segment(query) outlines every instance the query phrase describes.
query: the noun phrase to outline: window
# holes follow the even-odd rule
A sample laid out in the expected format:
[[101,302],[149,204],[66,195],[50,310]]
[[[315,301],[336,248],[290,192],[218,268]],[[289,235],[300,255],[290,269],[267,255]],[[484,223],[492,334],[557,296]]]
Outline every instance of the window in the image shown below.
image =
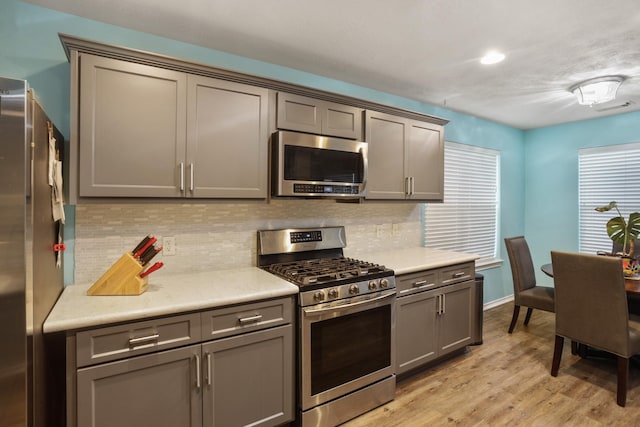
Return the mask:
[[488,266],[497,262],[497,240],[499,201],[499,167],[500,153],[494,150],[449,142],[445,142],[445,151],[444,204],[425,204],[423,217],[424,229],[424,246],[478,254],[481,258],[475,262],[477,267]]
[[599,251],[611,251],[612,243],[606,232],[606,224],[609,219],[618,214],[615,210],[604,213],[597,212],[593,208],[605,205],[612,201],[617,201],[621,214],[627,219],[630,212],[640,211],[640,143],[602,147],[579,150],[579,252],[592,253]]

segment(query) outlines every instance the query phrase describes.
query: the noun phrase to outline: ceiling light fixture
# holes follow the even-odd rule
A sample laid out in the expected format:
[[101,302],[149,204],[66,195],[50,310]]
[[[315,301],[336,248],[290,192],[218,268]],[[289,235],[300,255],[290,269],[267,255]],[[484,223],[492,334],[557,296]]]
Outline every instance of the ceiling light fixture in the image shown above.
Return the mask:
[[577,98],[579,104],[590,106],[611,101],[615,99],[618,88],[624,79],[622,76],[605,76],[584,81],[569,88],[569,91],[573,93]]
[[485,65],[490,65],[498,63],[504,60],[506,55],[502,53],[497,51],[491,51],[481,58],[480,62]]

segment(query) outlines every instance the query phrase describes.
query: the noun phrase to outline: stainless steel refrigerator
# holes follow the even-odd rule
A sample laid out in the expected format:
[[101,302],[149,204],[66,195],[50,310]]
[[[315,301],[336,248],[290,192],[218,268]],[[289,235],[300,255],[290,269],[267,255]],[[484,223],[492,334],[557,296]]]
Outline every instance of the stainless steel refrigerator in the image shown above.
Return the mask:
[[[0,425],[9,427],[53,425],[46,420],[51,419],[52,404],[59,398],[46,394],[51,385],[52,370],[48,367],[53,356],[49,354],[42,331],[43,322],[63,289],[62,266],[57,266],[54,246],[58,241],[60,223],[52,218],[52,188],[49,183],[51,155],[59,156],[64,139],[54,128],[30,90],[26,81],[0,78]],[[57,142],[53,144],[49,137],[52,132]],[[49,150],[52,146],[59,151]]]

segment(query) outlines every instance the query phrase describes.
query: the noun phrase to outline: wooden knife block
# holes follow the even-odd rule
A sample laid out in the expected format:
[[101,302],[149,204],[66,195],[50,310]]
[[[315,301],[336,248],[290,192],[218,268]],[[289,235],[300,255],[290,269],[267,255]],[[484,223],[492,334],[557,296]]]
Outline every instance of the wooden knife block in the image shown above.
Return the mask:
[[139,274],[143,271],[144,267],[129,253],[125,253],[122,257],[111,266],[87,291],[87,295],[139,295],[146,291],[148,284],[148,277],[140,278]]

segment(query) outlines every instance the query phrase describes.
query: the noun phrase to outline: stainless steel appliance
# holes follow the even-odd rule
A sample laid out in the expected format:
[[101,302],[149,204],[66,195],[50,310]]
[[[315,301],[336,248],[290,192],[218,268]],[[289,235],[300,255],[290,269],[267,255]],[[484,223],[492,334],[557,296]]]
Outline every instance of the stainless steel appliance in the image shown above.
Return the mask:
[[[48,369],[42,327],[45,319],[63,288],[62,269],[56,267],[56,256],[52,246],[57,243],[58,229],[52,218],[51,188],[48,182],[49,132],[55,131],[29,90],[26,81],[0,78],[0,342],[0,424],[10,427],[25,426],[50,426],[47,407],[54,406],[58,396],[47,397],[46,393]],[[63,138],[57,133],[57,140],[62,144]]]
[[344,257],[343,252],[346,242],[344,226],[300,229],[266,230],[258,232],[258,262],[261,267],[300,286],[298,317],[298,373],[298,418],[302,426],[335,426],[393,399],[395,391],[395,279],[393,271],[380,265]]
[[363,197],[366,193],[366,184],[368,169],[368,144],[364,142],[288,131],[278,131],[273,135],[272,144],[271,169],[272,173],[272,196],[287,196],[351,198]]

